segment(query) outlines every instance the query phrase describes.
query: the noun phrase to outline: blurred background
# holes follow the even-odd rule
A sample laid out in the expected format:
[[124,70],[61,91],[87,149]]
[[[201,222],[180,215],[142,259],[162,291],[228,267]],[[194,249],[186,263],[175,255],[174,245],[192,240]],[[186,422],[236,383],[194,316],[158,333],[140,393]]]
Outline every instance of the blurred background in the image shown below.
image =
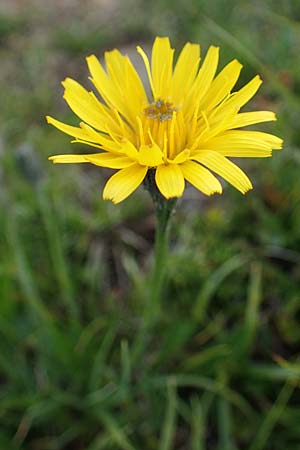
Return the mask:
[[[300,3],[293,0],[238,1],[234,0],[0,0],[0,215],[0,449],[7,450],[239,450],[299,450],[300,446],[300,325],[300,107]],[[149,50],[155,35],[168,36],[177,50],[187,41],[201,43],[203,54],[211,43],[221,47],[221,66],[236,56],[244,65],[239,87],[258,72],[265,82],[249,108],[275,110],[279,120],[261,128],[285,138],[285,148],[271,159],[241,160],[240,164],[253,181],[254,189],[244,197],[227,184],[223,196],[206,198],[191,187],[179,203],[173,223],[172,254],[168,264],[168,282],[159,320],[150,332],[144,331],[145,277],[151,264],[154,230],[154,216],[151,201],[142,188],[118,206],[102,201],[101,191],[111,171],[85,165],[53,166],[47,159],[51,154],[85,151],[83,147],[72,147],[69,138],[45,123],[46,113],[75,125],[76,119],[62,99],[61,81],[68,75],[89,86],[85,56],[95,52],[100,58],[104,51],[118,47],[140,64],[134,47],[138,44]]]

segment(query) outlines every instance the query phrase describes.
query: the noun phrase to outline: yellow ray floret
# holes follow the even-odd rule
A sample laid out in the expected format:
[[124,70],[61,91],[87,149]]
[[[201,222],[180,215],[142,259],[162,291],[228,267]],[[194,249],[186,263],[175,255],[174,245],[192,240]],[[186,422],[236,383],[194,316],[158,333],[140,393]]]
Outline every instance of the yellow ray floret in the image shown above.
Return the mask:
[[167,199],[182,196],[184,189],[184,177],[181,169],[179,165],[173,164],[168,164],[166,165],[160,165],[156,170],[155,180],[159,190],[163,195]]
[[147,171],[147,167],[138,165],[139,164],[134,164],[130,166],[119,171],[110,178],[106,184],[103,193],[103,198],[106,200],[110,200],[114,203],[119,203],[130,195],[143,181],[146,175]]
[[182,196],[187,182],[206,195],[222,192],[222,185],[217,177],[221,177],[243,194],[252,188],[251,180],[229,157],[270,157],[273,150],[282,149],[282,140],[272,134],[240,128],[277,119],[272,111],[241,112],[241,108],[255,95],[262,82],[258,75],[238,90],[234,90],[243,66],[235,59],[218,72],[219,48],[211,45],[201,65],[200,60],[201,53],[199,44],[186,43],[174,64],[174,51],[167,37],[157,37],[154,42],[150,58],[140,46],[136,48],[145,66],[151,91],[148,95],[141,79],[128,56],[122,54],[117,50],[106,52],[103,65],[94,54],[87,58],[91,82],[97,92],[87,91],[76,81],[67,77],[63,83],[65,100],[78,118],[78,126],[70,126],[47,115],[47,122],[72,137],[74,142],[95,148],[95,153],[58,155],[48,158],[55,163],[86,163],[118,170],[105,185],[102,198],[118,203],[128,197],[148,176],[149,171],[153,171],[156,185],[162,196],[168,199]]

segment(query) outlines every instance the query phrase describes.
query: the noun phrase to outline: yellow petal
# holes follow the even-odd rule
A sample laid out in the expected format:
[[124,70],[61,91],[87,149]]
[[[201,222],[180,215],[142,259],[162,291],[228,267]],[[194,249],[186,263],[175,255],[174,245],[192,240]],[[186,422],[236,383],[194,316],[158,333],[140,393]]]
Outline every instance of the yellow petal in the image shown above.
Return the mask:
[[221,116],[216,117],[219,106],[218,106],[206,114],[205,111],[201,111],[201,115],[198,120],[198,125],[200,132],[198,140],[194,140],[194,142],[190,144],[190,148],[197,148],[198,144],[198,141],[205,142],[220,134],[224,133],[224,131],[228,130],[228,126],[233,120],[237,113],[236,108],[227,108],[225,113]]
[[91,55],[86,58],[89,70],[92,76],[92,80],[105,102],[110,106],[115,107],[118,102],[116,92],[114,91],[114,87],[107,75],[107,74],[98,60],[95,55]]
[[171,164],[181,164],[189,159],[190,154],[190,150],[186,149],[184,150],[178,154],[176,156],[173,160],[168,158],[167,161]]
[[127,198],[143,181],[146,175],[148,168],[141,166],[137,164],[134,164],[129,167],[120,170],[109,179],[106,184],[103,191],[103,200],[110,200],[114,203],[118,203]]
[[99,149],[104,150],[101,145],[97,144],[93,144],[93,143],[78,139],[75,139],[70,142],[72,143],[78,143],[88,145],[92,147],[97,148],[99,151]]
[[229,94],[236,83],[239,77],[242,66],[236,59],[227,64],[224,68],[213,81],[207,93],[200,103],[200,110],[209,110],[213,108],[217,105]]
[[224,110],[228,107],[232,108],[233,107],[241,108],[244,105],[254,96],[262,83],[261,79],[258,75],[254,77],[254,78],[238,91],[232,94],[232,96],[228,99],[226,103],[224,103]]
[[114,81],[110,79],[95,55],[92,55],[86,58],[89,69],[92,76],[91,80],[100,94],[103,99],[111,109],[115,108],[120,112],[128,119],[128,117],[126,114],[126,107],[124,110],[124,101],[120,95],[119,91],[118,86],[115,85]]
[[[249,136],[250,136],[254,139],[265,141],[273,150],[278,150],[282,149],[283,141],[282,139],[274,135],[268,133],[255,131],[249,131]],[[234,132],[238,134],[242,133],[246,133],[246,131],[240,130],[236,130],[232,132]]]
[[46,118],[47,122],[55,127],[61,131],[73,137],[75,137],[79,139],[87,141],[89,140],[92,142],[98,142],[98,140],[95,136],[94,139],[91,139],[87,132],[83,130],[80,128],[68,125],[53,118],[49,116],[46,116]]
[[[242,87],[239,91],[231,93],[228,99],[221,104],[214,110],[211,113],[213,117],[213,123],[219,123],[224,121],[224,117],[230,116],[234,113],[233,118],[240,109],[243,106],[254,96],[261,85],[262,81],[258,75],[248,82],[244,87]],[[229,123],[230,121],[234,119],[230,119]]]
[[199,164],[195,162],[191,161],[187,161],[180,166],[183,174],[184,178],[189,182],[195,187],[207,195],[211,195],[215,193],[222,193],[222,187],[218,179],[213,175],[206,169]]
[[112,109],[116,109],[132,124],[134,124],[136,116],[141,110],[143,105],[147,103],[147,97],[142,83],[138,74],[127,56],[122,55],[118,50],[114,50],[105,53],[105,58],[107,69],[107,74],[96,57],[92,55],[87,58],[88,67],[92,76],[92,81],[95,86],[104,100]]
[[87,155],[81,155],[67,154],[63,154],[61,155],[57,155],[51,156],[47,159],[52,160],[54,164],[61,163],[86,163],[88,162],[86,158]]
[[157,167],[155,176],[155,180],[158,188],[163,196],[168,199],[175,197],[181,197],[183,193],[185,184],[183,175],[181,170],[178,165],[173,164],[171,165],[162,165]]
[[251,156],[249,157],[267,157],[272,155],[272,148],[280,148],[283,141],[275,136],[260,132],[237,130],[233,130],[231,131],[227,131],[222,134],[212,138],[207,141],[202,143],[201,146],[204,150],[212,149],[226,156],[241,157]]
[[154,98],[158,98],[157,92],[155,91],[155,87],[153,81],[150,65],[148,56],[147,55],[143,49],[139,46],[136,47],[138,53],[139,53],[143,60],[145,67],[146,71],[149,81],[152,93]]
[[81,121],[80,126],[81,128],[86,131],[89,136],[89,140],[92,141],[97,138],[97,143],[99,143],[100,144],[102,149],[105,150],[119,153],[121,150],[122,145],[121,143],[114,140],[107,134],[98,133],[92,128],[86,124],[82,122]]
[[222,177],[231,184],[237,189],[244,194],[245,193],[252,188],[251,182],[245,173],[236,165],[230,161],[222,155],[216,152],[202,150],[198,154],[193,156],[193,160],[195,160],[199,162]]
[[231,129],[243,127],[259,123],[271,121],[275,121],[276,120],[276,116],[273,112],[269,111],[254,111],[252,112],[240,113],[236,115],[232,121],[227,125],[227,129]]
[[128,167],[133,164],[133,163],[132,159],[131,159],[126,156],[124,156],[112,154],[108,152],[109,153],[102,153],[86,155],[85,157],[87,161],[95,165],[114,169],[120,169]]
[[203,97],[209,88],[214,77],[217,69],[219,57],[219,47],[210,46],[206,55],[203,63],[200,69],[196,80],[195,81],[195,90]]
[[116,49],[105,53],[105,60],[108,74],[115,87],[115,89],[119,95],[117,107],[121,107],[120,111],[127,117],[132,124],[135,120],[137,114],[138,115],[145,104],[147,104],[147,97],[142,83],[140,78],[128,57],[123,55]]
[[186,103],[185,109],[185,113],[190,111],[192,115],[194,111],[194,107],[195,102],[199,103],[209,89],[216,72],[219,58],[219,48],[214,46],[210,46],[204,61],[202,65],[191,89]]
[[271,149],[255,148],[239,148],[235,149],[219,150],[215,149],[216,151],[224,156],[228,157],[243,158],[264,158],[271,157],[272,155],[272,151]]
[[78,83],[74,80],[68,78],[61,84],[65,87],[64,98],[67,102],[69,106],[75,114],[90,125],[99,130],[105,131],[105,124],[109,115],[104,113],[103,108],[99,101],[92,94],[87,91]]
[[182,101],[186,93],[189,91],[197,73],[198,68],[200,60],[200,46],[196,44],[186,43],[181,52],[179,56],[175,67],[173,76],[172,97],[174,104],[180,104]]
[[[101,148],[105,150],[113,151],[117,152],[120,151],[120,144],[117,143],[109,138],[109,136],[98,132],[86,124],[82,122],[80,124],[80,128],[68,125],[53,118],[49,116],[45,116],[48,123],[54,126],[61,131],[77,139],[71,142],[81,142],[94,147]],[[94,145],[98,143],[100,145]]]
[[171,48],[169,38],[165,37],[163,38],[157,37],[154,42],[152,50],[151,66],[153,83],[156,97],[155,100],[162,99],[160,98],[167,99],[170,97],[171,91],[170,93],[172,75],[173,65],[173,61],[174,49]]
[[140,148],[138,156],[138,160],[140,164],[146,166],[151,167],[155,167],[161,164],[163,164],[163,155],[161,150],[158,145],[155,144],[147,146],[145,145]]
[[138,160],[138,152],[136,148],[130,141],[125,141],[127,142],[122,143],[122,150],[120,151],[133,160],[137,162]]
[[120,156],[109,153],[97,153],[93,154],[85,154],[77,155],[71,154],[59,155],[55,155],[48,158],[48,159],[53,161],[54,164],[61,163],[91,163],[98,166],[110,168],[115,169],[121,169],[129,166],[133,164],[132,160],[125,156]]

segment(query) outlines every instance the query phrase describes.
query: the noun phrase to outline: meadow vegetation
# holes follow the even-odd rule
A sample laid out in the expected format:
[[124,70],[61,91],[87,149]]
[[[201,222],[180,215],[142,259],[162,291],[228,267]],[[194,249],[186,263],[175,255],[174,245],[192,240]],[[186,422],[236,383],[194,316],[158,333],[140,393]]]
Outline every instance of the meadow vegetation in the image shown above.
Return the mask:
[[[10,450],[298,450],[300,446],[300,203],[300,59],[300,6],[297,1],[195,0],[119,1],[23,2],[5,0],[0,7],[1,102],[0,107],[0,255],[0,449]],[[227,185],[223,195],[206,198],[191,188],[178,203],[172,225],[171,255],[167,265],[168,277],[159,317],[151,327],[145,327],[146,301],[146,275],[151,265],[154,233],[154,214],[149,194],[141,188],[126,201],[116,206],[101,199],[101,190],[110,172],[93,166],[52,166],[47,159],[52,154],[80,151],[83,147],[72,147],[68,138],[46,124],[44,117],[47,113],[73,124],[76,120],[63,101],[60,81],[69,75],[88,86],[87,73],[84,57],[94,52],[99,56],[107,49],[117,47],[133,53],[136,44],[150,45],[155,35],[169,35],[176,49],[188,40],[201,43],[204,52],[211,43],[221,47],[221,66],[235,57],[244,64],[239,86],[257,73],[261,74],[264,83],[251,108],[276,110],[278,122],[262,127],[285,139],[285,148],[269,159],[239,161],[253,181],[254,190],[244,196]]]

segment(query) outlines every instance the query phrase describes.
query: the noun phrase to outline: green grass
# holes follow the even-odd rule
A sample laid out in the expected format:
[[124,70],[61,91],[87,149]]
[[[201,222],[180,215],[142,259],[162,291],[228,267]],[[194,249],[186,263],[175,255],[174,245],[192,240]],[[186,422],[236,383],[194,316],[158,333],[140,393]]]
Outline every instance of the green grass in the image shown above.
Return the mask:
[[[143,2],[108,19],[99,10],[87,15],[81,10],[62,15],[39,8],[36,16],[29,10],[0,17],[0,54],[3,66],[0,76],[2,96],[0,108],[0,238],[0,448],[11,450],[298,450],[300,445],[300,365],[299,361],[300,277],[299,87],[300,9],[294,1],[269,0],[264,2],[160,0],[156,2]],[[259,71],[266,82],[255,101],[258,108],[276,110],[279,120],[268,128],[285,139],[285,150],[268,160],[240,161],[254,182],[255,189],[244,197],[227,185],[223,196],[206,199],[191,189],[179,203],[173,223],[167,283],[159,317],[150,327],[146,327],[147,276],[153,257],[154,214],[148,194],[141,189],[125,202],[117,206],[102,201],[100,192],[110,171],[84,166],[53,166],[46,160],[49,155],[70,150],[69,139],[45,124],[44,115],[49,113],[70,121],[75,120],[62,102],[59,81],[68,75],[86,82],[87,74],[83,57],[94,51],[151,40],[155,34],[171,36],[176,47],[188,40],[201,42],[205,49],[211,43],[221,46],[222,64],[236,56],[244,65],[242,83]]]

